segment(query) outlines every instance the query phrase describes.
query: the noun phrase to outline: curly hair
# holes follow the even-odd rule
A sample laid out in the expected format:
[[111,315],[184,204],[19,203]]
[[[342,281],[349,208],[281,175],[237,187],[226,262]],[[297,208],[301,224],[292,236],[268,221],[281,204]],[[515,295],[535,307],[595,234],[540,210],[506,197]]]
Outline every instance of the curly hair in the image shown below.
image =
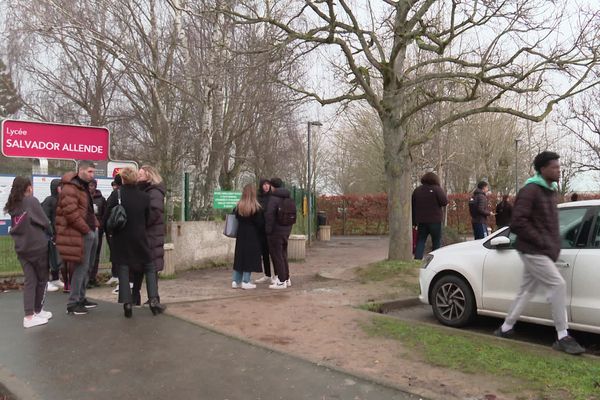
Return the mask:
[[28,187],[32,186],[31,180],[27,177],[18,176],[14,178],[10,193],[6,205],[5,203],[4,212],[8,213],[16,208],[16,206],[22,202]]

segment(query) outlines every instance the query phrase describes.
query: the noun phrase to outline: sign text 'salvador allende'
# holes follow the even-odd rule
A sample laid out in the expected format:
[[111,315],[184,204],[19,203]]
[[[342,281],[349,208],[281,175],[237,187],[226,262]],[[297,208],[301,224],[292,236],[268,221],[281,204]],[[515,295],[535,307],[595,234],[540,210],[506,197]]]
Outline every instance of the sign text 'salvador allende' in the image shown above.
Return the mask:
[[82,158],[94,160],[106,160],[108,156],[108,130],[103,128],[50,124],[34,122],[7,120],[3,122],[2,149],[3,153],[8,156],[19,157],[67,159]]

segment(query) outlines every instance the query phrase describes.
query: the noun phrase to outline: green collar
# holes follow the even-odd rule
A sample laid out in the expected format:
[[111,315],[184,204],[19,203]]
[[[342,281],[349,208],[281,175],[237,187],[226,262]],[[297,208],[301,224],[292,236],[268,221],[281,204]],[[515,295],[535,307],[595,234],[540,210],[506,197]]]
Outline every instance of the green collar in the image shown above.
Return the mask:
[[553,184],[549,186],[547,182],[539,173],[534,176],[528,179],[525,184],[533,183],[552,191],[558,191],[558,184],[555,182],[551,183]]

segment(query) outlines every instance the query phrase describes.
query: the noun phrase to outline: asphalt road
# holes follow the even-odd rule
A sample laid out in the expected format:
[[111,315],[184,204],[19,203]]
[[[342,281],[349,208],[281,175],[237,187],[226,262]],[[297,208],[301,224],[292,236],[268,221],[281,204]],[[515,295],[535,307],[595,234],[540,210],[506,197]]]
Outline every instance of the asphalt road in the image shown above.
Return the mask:
[[105,302],[85,316],[65,315],[66,300],[63,294],[50,293],[46,309],[56,314],[48,325],[24,330],[22,326],[22,295],[18,292],[0,294],[0,382],[18,398],[23,400],[116,399],[207,399],[211,400],[286,399],[416,400],[418,397],[295,358],[215,333],[168,315],[152,316],[148,309],[134,309],[133,319],[124,319],[121,306]]

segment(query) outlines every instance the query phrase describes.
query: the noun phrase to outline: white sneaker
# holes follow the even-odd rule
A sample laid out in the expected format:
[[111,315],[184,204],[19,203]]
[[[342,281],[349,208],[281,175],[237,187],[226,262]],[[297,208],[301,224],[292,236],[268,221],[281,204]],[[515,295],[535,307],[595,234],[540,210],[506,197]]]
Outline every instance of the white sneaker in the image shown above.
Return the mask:
[[233,288],[231,289],[237,289],[241,287],[234,281],[232,281],[231,287]]
[[111,277],[106,283],[106,285],[118,285],[119,279],[116,277]]
[[51,281],[47,282],[47,289],[46,287],[47,292],[55,292],[59,290],[59,287],[55,286]]
[[287,287],[286,282],[280,282],[277,278],[277,282],[269,286],[270,289],[286,289]]
[[51,281],[50,282],[57,287],[62,289],[63,287],[64,289],[64,283],[59,279]]
[[278,276],[276,275],[272,277],[270,281],[272,281],[269,283],[273,284],[276,284],[278,281],[279,283]]
[[48,319],[47,320],[51,319],[53,315],[51,312],[47,311],[46,311],[42,309],[39,313],[35,314],[36,315],[44,319]]
[[271,282],[271,277],[264,275],[266,276],[264,276],[260,278],[255,280],[254,282],[257,283],[266,283]]
[[[119,286],[118,286],[111,292],[114,294],[118,294],[119,292]],[[129,283],[130,289],[133,288],[133,283],[131,282]]]
[[256,289],[256,285],[249,282],[248,283],[242,282],[241,287],[241,288],[246,290],[251,289]]
[[291,287],[292,285],[291,283],[291,279],[289,279],[285,281],[287,287]]
[[35,314],[30,318],[24,317],[23,322],[24,329],[25,328],[30,328],[36,326],[43,325],[48,323],[48,319],[44,318],[41,317]]

